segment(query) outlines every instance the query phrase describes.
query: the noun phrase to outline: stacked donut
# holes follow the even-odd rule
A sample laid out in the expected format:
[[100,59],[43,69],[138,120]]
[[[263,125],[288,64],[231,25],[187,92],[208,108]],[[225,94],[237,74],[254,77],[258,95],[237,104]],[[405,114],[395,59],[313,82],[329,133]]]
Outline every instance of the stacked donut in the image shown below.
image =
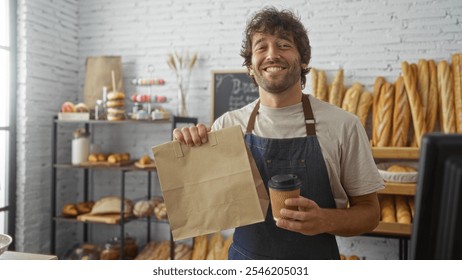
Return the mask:
[[112,92],[108,94],[107,108],[107,119],[110,121],[116,121],[125,119],[125,94],[121,92]]

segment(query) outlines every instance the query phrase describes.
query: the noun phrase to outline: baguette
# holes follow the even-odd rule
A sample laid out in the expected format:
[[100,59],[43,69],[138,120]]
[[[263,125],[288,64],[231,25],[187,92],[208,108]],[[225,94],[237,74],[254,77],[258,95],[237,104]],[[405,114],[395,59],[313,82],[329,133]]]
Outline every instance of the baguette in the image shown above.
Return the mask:
[[314,96],[315,97],[319,99],[319,97],[317,91],[318,72],[316,69],[317,68],[311,68],[310,72],[311,72],[312,89],[312,93]]
[[415,75],[414,76],[410,65],[406,62],[402,62],[402,72],[406,91],[410,105],[414,129],[414,134],[416,139],[417,147],[421,147],[421,141],[422,137],[426,132],[426,126],[424,114],[420,97],[416,89]]
[[381,221],[384,222],[391,223],[395,223],[396,221],[396,214],[393,197],[389,195],[385,195],[381,198],[380,202],[381,214]]
[[222,247],[220,256],[217,258],[220,260],[227,260],[228,258],[228,252],[231,245],[233,241],[233,235],[231,235],[227,237],[223,244],[223,247]]
[[383,77],[377,77],[374,83],[373,101],[372,108],[373,109],[372,116],[372,146],[376,146],[377,140],[377,126],[378,128],[377,116],[379,101],[380,96],[381,88],[386,81]]
[[454,81],[454,95],[456,118],[456,129],[457,133],[462,133],[462,53],[452,55],[452,65]]
[[205,259],[207,256],[207,251],[208,239],[207,235],[204,235],[200,236],[194,237],[194,243],[192,255],[191,259],[194,260],[205,260]]
[[394,87],[391,83],[386,83],[382,86],[381,90],[378,108],[377,115],[378,124],[377,131],[377,138],[376,147],[384,147],[388,146],[391,141],[391,135],[393,114],[394,98]]
[[407,146],[408,136],[411,116],[409,102],[406,93],[404,84],[403,77],[399,76],[395,84],[395,94],[393,115],[392,130],[392,137],[391,146],[398,147],[403,147]]
[[423,109],[424,110],[424,114],[426,117],[426,123],[427,121],[428,116],[429,88],[429,67],[427,61],[423,59],[418,60],[417,71],[417,90],[420,95]]
[[343,80],[344,78],[343,73],[343,69],[339,69],[335,78],[332,84],[332,87],[329,94],[329,103],[330,103],[339,107],[342,107],[343,95]]
[[360,97],[359,99],[358,106],[356,114],[359,118],[363,126],[366,127],[366,123],[367,119],[373,100],[373,95],[369,92],[363,92]]
[[397,222],[400,223],[410,224],[411,222],[411,213],[405,196],[397,195],[395,198],[396,214]]
[[222,236],[220,232],[216,232],[218,233],[213,234],[209,242],[208,250],[206,260],[216,260],[221,255],[221,251],[223,247],[223,243],[224,241]]
[[327,85],[327,81],[325,71],[322,70],[318,72],[317,90],[317,95],[318,99],[328,102],[329,102],[328,90]]
[[363,86],[359,83],[355,82],[357,83],[352,84],[354,85],[346,91],[344,99],[343,99],[341,108],[348,112],[353,113],[351,114],[356,114],[357,109],[360,96],[361,95]]
[[442,131],[445,133],[456,133],[454,102],[453,82],[451,70],[448,63],[443,60],[438,63],[437,69],[439,93],[441,98],[441,104],[443,123]]
[[427,109],[426,123],[427,127],[427,132],[431,132],[435,130],[435,128],[438,116],[438,91],[437,72],[437,68],[434,60],[428,60],[429,76],[430,81],[429,84],[429,89]]

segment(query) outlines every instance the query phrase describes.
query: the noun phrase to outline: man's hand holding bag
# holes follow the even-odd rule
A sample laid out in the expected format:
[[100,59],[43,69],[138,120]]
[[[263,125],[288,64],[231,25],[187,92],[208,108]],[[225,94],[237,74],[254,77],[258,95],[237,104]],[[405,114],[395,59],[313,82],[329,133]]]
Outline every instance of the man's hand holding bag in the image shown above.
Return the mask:
[[234,126],[216,131],[208,134],[209,143],[199,146],[190,147],[177,141],[168,142],[152,148],[154,155],[163,196],[167,207],[169,221],[174,241],[264,221],[269,201],[264,185],[251,154],[247,150],[240,126]]

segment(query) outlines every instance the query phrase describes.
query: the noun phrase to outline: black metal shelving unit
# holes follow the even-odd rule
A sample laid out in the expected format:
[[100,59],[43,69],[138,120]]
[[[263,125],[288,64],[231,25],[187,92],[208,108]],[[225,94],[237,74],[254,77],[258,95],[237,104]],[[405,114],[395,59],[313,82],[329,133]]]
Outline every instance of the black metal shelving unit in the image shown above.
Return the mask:
[[[119,224],[120,228],[120,258],[124,260],[125,224],[137,218],[125,218],[124,214],[124,201],[126,194],[125,185],[126,187],[125,177],[127,172],[146,172],[148,177],[147,197],[151,200],[152,194],[152,188],[151,184],[152,172],[156,172],[156,168],[138,168],[133,165],[123,166],[78,166],[67,163],[58,163],[57,144],[58,146],[58,126],[69,124],[83,124],[86,131],[92,132],[93,125],[110,125],[133,124],[159,124],[172,123],[172,131],[180,123],[197,124],[198,119],[193,117],[181,117],[173,116],[170,120],[166,119],[162,120],[130,120],[116,121],[94,120],[58,120],[58,116],[54,116],[52,128],[52,154],[51,177],[51,221],[50,254],[56,254],[56,231],[58,222],[83,223],[83,242],[89,242],[89,225],[94,222],[84,222],[78,221],[74,218],[66,218],[59,215],[59,209],[57,209],[57,169],[80,169],[84,171],[83,198],[84,202],[89,200],[90,175],[90,170],[116,170],[120,171],[120,186],[121,208],[121,220]],[[151,221],[163,223],[168,223],[149,217],[137,220],[146,220],[147,228],[147,242],[151,241]],[[170,258],[174,261],[174,241],[170,233]]]

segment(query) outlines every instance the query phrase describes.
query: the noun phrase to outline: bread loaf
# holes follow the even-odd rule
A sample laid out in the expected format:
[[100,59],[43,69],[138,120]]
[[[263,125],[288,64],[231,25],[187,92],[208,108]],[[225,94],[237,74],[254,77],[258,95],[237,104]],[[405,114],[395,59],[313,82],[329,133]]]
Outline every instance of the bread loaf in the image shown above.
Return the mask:
[[142,250],[138,254],[135,258],[135,260],[153,260],[154,258],[155,249],[158,244],[157,242],[151,241],[151,242],[145,245]]
[[373,100],[373,95],[369,92],[363,92],[360,97],[359,99],[358,106],[356,113],[356,114],[359,118],[363,126],[366,127],[366,123],[367,119]]
[[223,238],[220,232],[216,232],[218,233],[214,233],[210,239],[207,252],[207,256],[206,259],[209,260],[216,260],[221,255],[221,251],[223,247]]
[[397,222],[400,223],[410,224],[411,222],[411,213],[407,202],[407,198],[405,196],[397,195],[395,197],[396,214]]
[[361,93],[362,95],[363,86],[359,83],[355,82],[352,86],[352,87],[347,90],[345,94],[344,98],[342,102],[342,109],[353,114],[356,114]]
[[420,95],[425,117],[427,118],[428,116],[428,111],[429,91],[429,83],[430,85],[429,76],[429,67],[427,61],[423,59],[418,60],[417,71],[417,91]]
[[395,92],[394,105],[392,127],[392,135],[391,146],[398,147],[403,147],[407,146],[408,136],[410,124],[411,116],[410,108],[408,98],[405,89],[403,78],[401,75],[397,80],[395,84]]
[[401,165],[395,164],[387,168],[387,171],[390,172],[417,172],[417,170],[415,168],[408,166]]
[[344,80],[343,73],[343,69],[339,69],[336,75],[332,84],[332,87],[329,94],[329,103],[330,103],[339,107],[342,107],[343,95],[343,89],[342,91],[343,85],[343,78]]
[[426,124],[420,96],[417,91],[416,86],[416,80],[411,68],[407,62],[402,62],[402,71],[405,87],[409,102],[410,106],[414,129],[414,133],[416,138],[417,146],[420,147],[421,145],[421,140],[422,136],[426,133]]
[[191,260],[205,260],[207,256],[208,239],[207,235],[204,235],[200,236],[194,237],[194,242],[192,256]]
[[391,223],[395,223],[396,219],[395,215],[396,215],[393,196],[388,195],[383,195],[380,200],[381,216],[381,220],[382,222]]
[[[117,196],[107,196],[97,200],[92,208],[91,214],[105,214],[120,213],[121,211],[121,198]],[[125,198],[124,203],[124,213],[127,214],[131,214],[133,209],[133,204],[131,200]]]
[[428,96],[427,113],[426,118],[427,132],[431,132],[435,130],[436,123],[438,118],[438,91],[437,72],[437,68],[434,60],[428,60],[429,76],[429,91]]
[[228,258],[228,252],[233,240],[233,235],[231,235],[226,238],[227,239],[223,242],[223,246],[221,250],[221,255],[216,259],[223,260],[227,260]]
[[412,196],[408,198],[408,202],[411,213],[412,219],[414,218],[414,197]]
[[452,55],[452,66],[454,82],[454,97],[456,117],[455,122],[456,120],[456,129],[457,133],[462,133],[462,53]]
[[144,217],[150,216],[152,213],[154,208],[152,203],[150,201],[142,200],[137,202],[136,202],[133,209],[133,214],[139,218]]
[[322,70],[318,72],[317,91],[317,95],[318,99],[328,102],[329,102],[329,99],[327,85],[327,80],[326,76],[325,71]]
[[311,74],[312,88],[312,92],[313,96],[319,99],[318,93],[317,90],[318,74],[318,70],[317,72],[316,68],[311,68],[310,72]]
[[382,77],[377,77],[374,83],[373,101],[372,110],[373,108],[372,125],[372,145],[376,147],[377,139],[377,134],[378,122],[377,115],[381,90],[382,87],[386,80]]
[[443,60],[438,63],[437,69],[439,93],[441,98],[441,108],[442,112],[443,124],[442,131],[445,133],[456,133],[455,114],[455,109],[453,87],[453,80],[451,70],[448,63]]
[[391,83],[386,83],[382,86],[381,90],[377,114],[377,122],[378,126],[376,132],[377,130],[377,138],[376,147],[385,147],[390,145],[391,139],[392,121],[393,117],[394,95],[394,87]]

